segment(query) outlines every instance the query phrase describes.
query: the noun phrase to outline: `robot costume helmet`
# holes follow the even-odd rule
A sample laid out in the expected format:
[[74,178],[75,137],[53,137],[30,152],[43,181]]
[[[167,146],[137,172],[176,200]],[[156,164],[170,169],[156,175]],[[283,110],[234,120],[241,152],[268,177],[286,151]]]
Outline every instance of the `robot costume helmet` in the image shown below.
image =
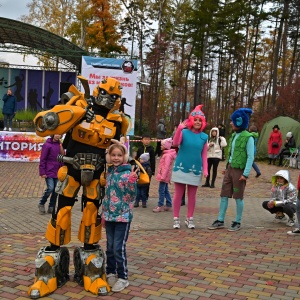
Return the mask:
[[93,95],[95,98],[95,104],[101,106],[103,106],[110,110],[116,106],[117,103],[117,109],[120,107],[121,103],[121,91],[122,87],[119,81],[113,78],[109,77],[103,80],[102,80],[100,84],[93,90]]

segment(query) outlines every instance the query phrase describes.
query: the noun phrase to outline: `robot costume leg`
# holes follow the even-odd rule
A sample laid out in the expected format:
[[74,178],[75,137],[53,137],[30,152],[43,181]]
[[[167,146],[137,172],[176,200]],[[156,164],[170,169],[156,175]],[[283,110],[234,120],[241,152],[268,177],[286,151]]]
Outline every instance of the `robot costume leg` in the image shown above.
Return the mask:
[[[70,258],[68,249],[65,247],[61,247],[54,251],[49,248],[51,247],[42,247],[39,251],[35,260],[36,268],[34,284],[29,288],[28,294],[32,299],[36,299],[45,296],[65,284],[69,279],[69,264]],[[48,224],[46,235],[46,237],[51,244],[58,246],[69,243],[71,236],[71,206],[61,208],[57,215],[57,221],[51,218]]]
[[83,247],[77,247],[74,251],[73,259],[75,268],[75,272],[74,279],[82,286],[84,286],[85,290],[90,292],[96,295],[100,295],[104,296],[110,291],[110,287],[106,281],[105,264],[105,257],[103,251],[99,245],[95,245],[96,248],[91,250],[84,250]]
[[35,262],[36,266],[35,277],[35,281],[33,285],[29,288],[28,294],[31,299],[37,299],[45,296],[55,291],[59,287],[63,286],[69,279],[69,264],[70,258],[69,251],[66,247],[62,247],[54,251],[50,251],[48,247],[42,247],[39,251],[36,258]]
[[93,245],[93,249],[87,250],[82,247],[77,247],[74,252],[74,260],[75,272],[74,279],[88,291],[96,295],[106,295],[110,290],[110,288],[106,281],[105,264],[105,260],[104,253],[100,246],[97,244],[101,237],[101,233],[102,227],[101,222],[101,218],[98,214],[98,208],[95,203],[101,199],[101,192],[99,180],[93,180],[90,185],[84,188],[83,192],[88,200],[85,205],[81,222],[79,229],[78,237],[80,241],[86,244]]
[[[51,244],[58,247],[55,250],[51,247],[42,247],[38,253],[35,261],[36,267],[34,284],[29,288],[28,295],[33,299],[43,297],[53,292],[64,284],[69,280],[69,264],[70,258],[68,248],[59,246],[67,244],[71,241],[71,212],[72,206],[64,206],[58,210],[56,219],[52,218],[50,220],[46,232],[46,237]],[[73,177],[68,175],[64,172],[63,181],[61,175],[59,178],[59,183],[56,190],[60,197],[67,197],[74,198],[77,194],[80,184],[75,181]],[[63,166],[57,174],[60,174],[61,169],[65,170]]]

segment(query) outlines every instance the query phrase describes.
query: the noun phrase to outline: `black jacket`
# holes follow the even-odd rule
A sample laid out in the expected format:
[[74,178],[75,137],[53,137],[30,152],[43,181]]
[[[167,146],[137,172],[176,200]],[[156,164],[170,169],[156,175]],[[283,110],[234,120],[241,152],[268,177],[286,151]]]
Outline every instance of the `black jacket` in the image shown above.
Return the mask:
[[296,148],[296,144],[295,139],[293,136],[288,140],[288,142],[284,144],[285,148],[288,149],[292,148]]

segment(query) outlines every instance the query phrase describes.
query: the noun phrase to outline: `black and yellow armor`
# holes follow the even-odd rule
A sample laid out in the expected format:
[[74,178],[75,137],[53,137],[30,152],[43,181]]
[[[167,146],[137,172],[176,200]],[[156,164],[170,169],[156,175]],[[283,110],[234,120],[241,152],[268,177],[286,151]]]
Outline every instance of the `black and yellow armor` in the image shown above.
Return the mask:
[[83,213],[78,233],[78,238],[84,245],[75,249],[74,254],[75,273],[74,277],[77,282],[84,286],[85,290],[97,295],[105,295],[111,290],[106,281],[104,265],[104,254],[98,243],[101,238],[102,224],[98,211],[104,194],[103,188],[104,179],[105,151],[110,145],[112,139],[120,139],[121,135],[126,136],[128,122],[123,113],[119,111],[121,103],[121,85],[119,81],[113,78],[108,78],[100,83],[94,91],[94,98],[90,96],[88,81],[79,75],[82,84],[85,89],[85,93],[80,92],[73,84],[68,92],[62,95],[61,102],[50,110],[38,113],[34,120],[37,135],[44,137],[55,134],[66,134],[65,140],[69,142],[66,147],[66,155],[59,155],[58,160],[65,165],[58,170],[58,182],[56,189],[58,196],[57,210],[53,214],[48,224],[46,236],[51,246],[41,248],[36,259],[36,273],[35,282],[30,288],[28,293],[31,298],[35,299],[45,296],[54,291],[68,280],[69,254],[63,246],[69,243],[71,239],[71,211],[76,200],[77,194],[81,186],[84,200],[83,205]]

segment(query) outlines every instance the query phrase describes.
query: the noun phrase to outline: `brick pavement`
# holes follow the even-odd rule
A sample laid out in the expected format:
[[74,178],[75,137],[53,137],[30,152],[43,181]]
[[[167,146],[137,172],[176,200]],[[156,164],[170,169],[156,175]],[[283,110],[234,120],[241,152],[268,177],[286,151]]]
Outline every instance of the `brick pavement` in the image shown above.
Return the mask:
[[[199,188],[195,216],[197,228],[189,231],[183,224],[180,230],[172,230],[172,213],[152,213],[152,209],[157,203],[157,183],[153,179],[148,209],[136,208],[127,248],[130,276],[130,286],[120,293],[111,293],[106,299],[236,299],[300,299],[299,244],[299,238],[285,235],[290,228],[282,224],[273,224],[273,216],[261,209],[261,202],[269,197],[270,177],[280,168],[261,163],[262,177],[255,179],[253,173],[247,183],[244,214],[242,228],[239,232],[231,233],[226,230],[210,231],[205,228],[217,217],[219,201],[219,189],[223,175],[217,177],[216,189]],[[1,217],[0,222],[0,299],[27,299],[27,291],[34,279],[34,259],[39,248],[47,244],[43,234],[50,215],[40,216],[37,211],[37,204],[44,187],[44,180],[38,178],[37,163],[24,163],[0,162],[1,171],[0,204]],[[74,269],[71,263],[70,270],[71,280],[63,287],[44,299],[93,299],[97,297],[85,292],[73,279]],[[72,250],[78,245],[76,233],[81,215],[79,202],[75,204],[73,211],[72,241],[68,246],[72,255]],[[229,226],[235,215],[235,207],[233,199],[230,203],[225,224]],[[299,170],[290,169],[293,183],[298,179]],[[187,207],[182,207],[181,215],[183,220]],[[105,234],[100,243],[105,250]],[[222,163],[219,170],[225,165]]]

